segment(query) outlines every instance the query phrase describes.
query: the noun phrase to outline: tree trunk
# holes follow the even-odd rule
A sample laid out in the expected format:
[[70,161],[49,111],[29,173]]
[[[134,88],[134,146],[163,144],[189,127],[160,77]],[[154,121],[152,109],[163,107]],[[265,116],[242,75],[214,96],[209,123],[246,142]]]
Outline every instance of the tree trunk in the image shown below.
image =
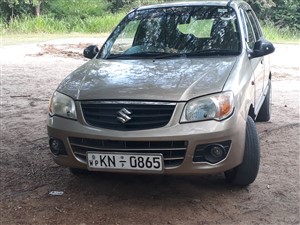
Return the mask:
[[36,17],[39,17],[40,15],[41,6],[41,2],[37,3],[37,5],[35,7],[35,13]]
[[11,10],[10,22],[12,22],[14,17],[14,7],[12,7]]

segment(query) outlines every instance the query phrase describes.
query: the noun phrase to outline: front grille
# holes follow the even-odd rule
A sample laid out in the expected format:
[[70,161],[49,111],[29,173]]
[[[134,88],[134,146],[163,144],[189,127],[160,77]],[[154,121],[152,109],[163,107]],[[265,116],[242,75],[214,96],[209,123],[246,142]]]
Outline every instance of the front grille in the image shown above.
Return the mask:
[[[161,103],[139,102],[113,102],[115,103],[91,101],[85,102],[81,102],[81,106],[85,121],[90,125],[96,127],[109,129],[116,130],[137,130],[150,129],[162,127],[166,125],[170,120],[174,110],[176,103]],[[119,114],[121,110],[125,110],[125,117]],[[120,118],[126,120],[123,124]]]
[[164,158],[164,164],[166,168],[171,167],[179,166],[183,162],[186,152],[188,141],[120,141],[102,140],[81,138],[69,137],[69,141],[71,145],[72,150],[76,157],[86,162],[86,151],[92,151],[96,152],[98,151],[110,153],[110,152],[119,153],[150,153],[148,154],[157,153],[161,153]]

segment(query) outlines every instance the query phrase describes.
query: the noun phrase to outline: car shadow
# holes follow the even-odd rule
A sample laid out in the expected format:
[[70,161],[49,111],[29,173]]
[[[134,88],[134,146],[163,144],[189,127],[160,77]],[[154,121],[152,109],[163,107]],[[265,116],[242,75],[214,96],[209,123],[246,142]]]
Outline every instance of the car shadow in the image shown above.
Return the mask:
[[98,196],[104,196],[119,199],[130,199],[131,201],[138,200],[151,201],[155,199],[174,200],[178,200],[182,199],[194,201],[202,201],[205,197],[219,196],[228,193],[231,195],[234,192],[244,192],[245,188],[236,187],[231,185],[226,182],[223,174],[203,176],[195,175],[184,176],[172,175],[135,175],[123,173],[110,173],[94,172],[87,175],[82,175],[76,176],[72,174],[69,175],[74,177],[70,179],[66,188],[66,194],[79,193],[83,195],[87,198],[92,198]]

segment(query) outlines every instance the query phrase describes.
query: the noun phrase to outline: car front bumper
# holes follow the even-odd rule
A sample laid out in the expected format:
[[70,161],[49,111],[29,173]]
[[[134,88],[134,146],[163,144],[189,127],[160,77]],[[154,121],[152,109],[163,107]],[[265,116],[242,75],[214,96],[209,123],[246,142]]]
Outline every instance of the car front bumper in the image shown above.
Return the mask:
[[[185,155],[180,165],[166,167],[163,172],[165,174],[211,174],[223,172],[239,165],[243,160],[245,137],[245,129],[246,123],[244,119],[240,114],[234,113],[231,117],[223,121],[213,121],[213,120],[198,122],[179,124],[179,123],[155,129],[132,131],[120,131],[96,128],[87,125],[81,122],[58,117],[49,117],[47,126],[49,138],[54,138],[59,139],[64,143],[66,155],[53,155],[54,161],[58,164],[66,167],[87,169],[87,164],[85,160],[74,153],[74,147],[70,142],[70,138],[93,140],[103,140],[115,142],[169,142],[184,141],[187,143]],[[230,145],[226,157],[217,163],[204,162],[195,162],[194,157],[197,146],[225,142],[230,141]],[[119,148],[118,153],[123,152]]]

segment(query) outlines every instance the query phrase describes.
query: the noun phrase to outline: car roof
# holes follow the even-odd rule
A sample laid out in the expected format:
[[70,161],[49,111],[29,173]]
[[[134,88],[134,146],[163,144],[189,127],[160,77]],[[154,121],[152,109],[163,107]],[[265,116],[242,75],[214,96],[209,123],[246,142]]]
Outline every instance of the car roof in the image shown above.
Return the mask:
[[215,0],[211,0],[213,1],[181,1],[166,3],[151,5],[138,7],[136,10],[152,9],[159,8],[175,7],[190,6],[226,6],[229,2],[238,5],[246,2],[242,1],[238,1],[222,0],[221,1]]

